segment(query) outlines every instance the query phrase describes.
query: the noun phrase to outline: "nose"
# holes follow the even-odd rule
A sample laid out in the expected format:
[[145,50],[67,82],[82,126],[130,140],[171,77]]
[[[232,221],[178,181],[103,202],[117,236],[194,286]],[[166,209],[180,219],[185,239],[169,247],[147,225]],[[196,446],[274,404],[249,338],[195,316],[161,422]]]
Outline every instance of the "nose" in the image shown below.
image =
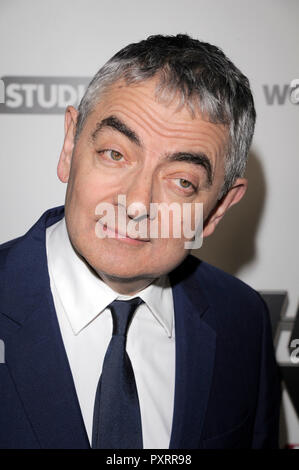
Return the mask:
[[153,175],[145,168],[137,174],[136,174],[128,181],[127,186],[126,194],[127,216],[131,219],[133,219],[137,221],[145,218],[149,218],[150,214],[150,205],[152,201],[153,187]]

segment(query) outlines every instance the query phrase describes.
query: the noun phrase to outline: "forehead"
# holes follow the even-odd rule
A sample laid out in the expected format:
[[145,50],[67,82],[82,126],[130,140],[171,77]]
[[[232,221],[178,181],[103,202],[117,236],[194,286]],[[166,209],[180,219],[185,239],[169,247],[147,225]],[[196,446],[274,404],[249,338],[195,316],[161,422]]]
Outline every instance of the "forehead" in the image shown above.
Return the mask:
[[104,91],[87,120],[89,132],[102,120],[112,115],[119,117],[128,124],[138,135],[142,134],[143,140],[149,138],[153,144],[152,136],[161,145],[163,138],[169,146],[180,143],[192,147],[200,145],[206,147],[204,150],[211,155],[220,154],[226,151],[228,140],[228,128],[222,124],[212,123],[197,110],[193,114],[189,106],[182,106],[179,95],[170,96],[166,94],[166,99],[161,99],[157,92],[157,79],[152,79],[140,83],[127,85],[122,81],[118,81]]

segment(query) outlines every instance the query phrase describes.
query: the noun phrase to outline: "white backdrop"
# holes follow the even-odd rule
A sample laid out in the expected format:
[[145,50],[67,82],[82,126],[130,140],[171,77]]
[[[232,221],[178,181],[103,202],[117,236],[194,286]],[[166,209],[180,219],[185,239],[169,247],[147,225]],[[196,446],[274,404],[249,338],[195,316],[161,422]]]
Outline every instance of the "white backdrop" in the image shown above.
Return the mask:
[[[287,290],[289,302],[287,316],[294,316],[298,307],[298,271],[299,257],[297,244],[299,239],[298,196],[299,159],[298,155],[299,133],[299,105],[292,104],[289,98],[288,86],[293,79],[299,78],[298,45],[299,34],[298,30],[299,4],[298,0],[156,0],[47,0],[0,0],[0,76],[91,77],[104,62],[127,43],[139,41],[151,34],[169,34],[186,33],[219,46],[250,79],[255,99],[258,118],[248,169],[249,189],[245,199],[227,215],[214,235],[206,241],[197,255],[232,273],[259,290]],[[24,233],[46,209],[64,203],[65,186],[56,178],[56,167],[63,138],[63,114],[0,114],[0,212],[1,216],[0,243]],[[286,391],[283,392],[283,407],[286,423],[286,442],[299,444],[299,421]]]

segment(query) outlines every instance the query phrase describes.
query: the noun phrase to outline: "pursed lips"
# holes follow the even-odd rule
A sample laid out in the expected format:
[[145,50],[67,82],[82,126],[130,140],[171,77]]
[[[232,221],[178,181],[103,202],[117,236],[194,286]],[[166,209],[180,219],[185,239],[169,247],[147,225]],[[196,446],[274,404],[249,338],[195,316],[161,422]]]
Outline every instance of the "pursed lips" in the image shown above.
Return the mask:
[[148,238],[141,238],[139,237],[133,238],[129,236],[118,231],[117,227],[113,229],[107,226],[107,224],[104,224],[99,220],[96,222],[103,226],[103,231],[111,234],[114,235],[106,238],[114,238],[120,241],[133,244],[140,244],[148,242],[151,240]]

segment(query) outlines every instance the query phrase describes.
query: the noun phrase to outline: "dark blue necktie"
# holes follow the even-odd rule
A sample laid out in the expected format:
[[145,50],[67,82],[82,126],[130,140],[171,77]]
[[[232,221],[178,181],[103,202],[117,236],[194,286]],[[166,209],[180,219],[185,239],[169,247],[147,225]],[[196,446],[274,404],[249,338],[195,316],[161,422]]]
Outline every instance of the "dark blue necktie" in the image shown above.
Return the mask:
[[129,325],[136,308],[143,302],[139,297],[126,301],[116,300],[109,305],[112,314],[113,322],[113,333],[105,355],[101,376],[97,388],[95,400],[93,422],[92,448],[111,449],[142,449],[143,447],[140,408],[134,374],[130,360],[126,350],[126,337]]

